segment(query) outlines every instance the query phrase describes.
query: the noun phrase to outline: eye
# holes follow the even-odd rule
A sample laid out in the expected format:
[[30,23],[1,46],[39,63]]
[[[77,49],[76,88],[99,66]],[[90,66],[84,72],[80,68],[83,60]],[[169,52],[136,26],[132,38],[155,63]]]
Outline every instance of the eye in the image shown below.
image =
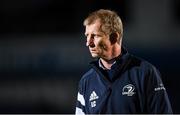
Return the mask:
[[92,37],[96,37],[94,38],[99,37],[101,36],[97,34],[93,34]]
[[103,36],[100,34],[94,34],[94,38],[101,38]]
[[94,38],[95,36],[95,34],[93,34],[92,33],[91,38]]

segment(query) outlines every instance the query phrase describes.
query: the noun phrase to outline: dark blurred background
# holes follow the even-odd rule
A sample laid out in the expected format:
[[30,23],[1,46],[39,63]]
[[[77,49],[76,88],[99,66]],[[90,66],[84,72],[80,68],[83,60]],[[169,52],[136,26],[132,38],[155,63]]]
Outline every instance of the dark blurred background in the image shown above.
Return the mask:
[[84,29],[82,23],[85,17],[92,11],[102,8],[107,8],[116,11],[121,17],[124,24],[124,33],[123,44],[129,51],[129,52],[145,59],[157,67],[161,72],[163,81],[165,85],[170,98],[174,113],[180,113],[179,105],[180,106],[179,80],[178,75],[179,77],[180,39],[180,0],[105,0],[80,0],[76,1],[70,0],[1,0],[0,15],[1,19],[0,24],[0,113],[74,113],[76,100],[77,89],[78,83],[82,75],[87,71],[89,67],[88,63],[92,60],[88,50],[85,45]]

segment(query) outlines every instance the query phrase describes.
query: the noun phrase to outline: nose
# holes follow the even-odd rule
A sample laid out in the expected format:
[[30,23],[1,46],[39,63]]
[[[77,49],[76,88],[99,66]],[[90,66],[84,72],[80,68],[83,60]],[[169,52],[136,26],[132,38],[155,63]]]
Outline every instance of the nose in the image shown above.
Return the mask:
[[88,36],[87,39],[86,44],[87,48],[88,46],[93,47],[94,45],[93,38]]

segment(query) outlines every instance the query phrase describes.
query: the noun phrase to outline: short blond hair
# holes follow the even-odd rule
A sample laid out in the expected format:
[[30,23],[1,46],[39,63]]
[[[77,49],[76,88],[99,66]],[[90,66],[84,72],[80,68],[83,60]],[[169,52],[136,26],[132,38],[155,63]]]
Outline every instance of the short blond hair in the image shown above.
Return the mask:
[[121,19],[115,11],[108,10],[104,9],[100,9],[100,10],[95,11],[89,14],[87,18],[84,20],[83,24],[84,26],[93,24],[93,22],[94,24],[96,20],[100,20],[101,24],[101,28],[100,28],[102,32],[106,33],[104,34],[109,34],[110,36],[110,34],[118,32],[120,35],[119,39],[120,41],[123,35],[123,27]]

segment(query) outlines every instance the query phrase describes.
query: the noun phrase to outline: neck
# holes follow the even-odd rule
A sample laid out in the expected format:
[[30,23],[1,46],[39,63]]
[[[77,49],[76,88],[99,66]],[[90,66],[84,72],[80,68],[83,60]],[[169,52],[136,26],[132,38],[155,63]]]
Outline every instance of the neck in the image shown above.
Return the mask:
[[115,60],[116,59],[108,60],[108,61],[101,58],[102,59],[100,59],[103,65],[106,69],[111,69],[111,66],[114,64]]
[[121,49],[119,46],[117,49],[116,47],[113,51],[113,53],[110,59],[108,59],[100,58],[101,61],[103,65],[106,69],[111,69],[111,67],[114,63],[116,61],[116,57],[118,57],[121,53]]

